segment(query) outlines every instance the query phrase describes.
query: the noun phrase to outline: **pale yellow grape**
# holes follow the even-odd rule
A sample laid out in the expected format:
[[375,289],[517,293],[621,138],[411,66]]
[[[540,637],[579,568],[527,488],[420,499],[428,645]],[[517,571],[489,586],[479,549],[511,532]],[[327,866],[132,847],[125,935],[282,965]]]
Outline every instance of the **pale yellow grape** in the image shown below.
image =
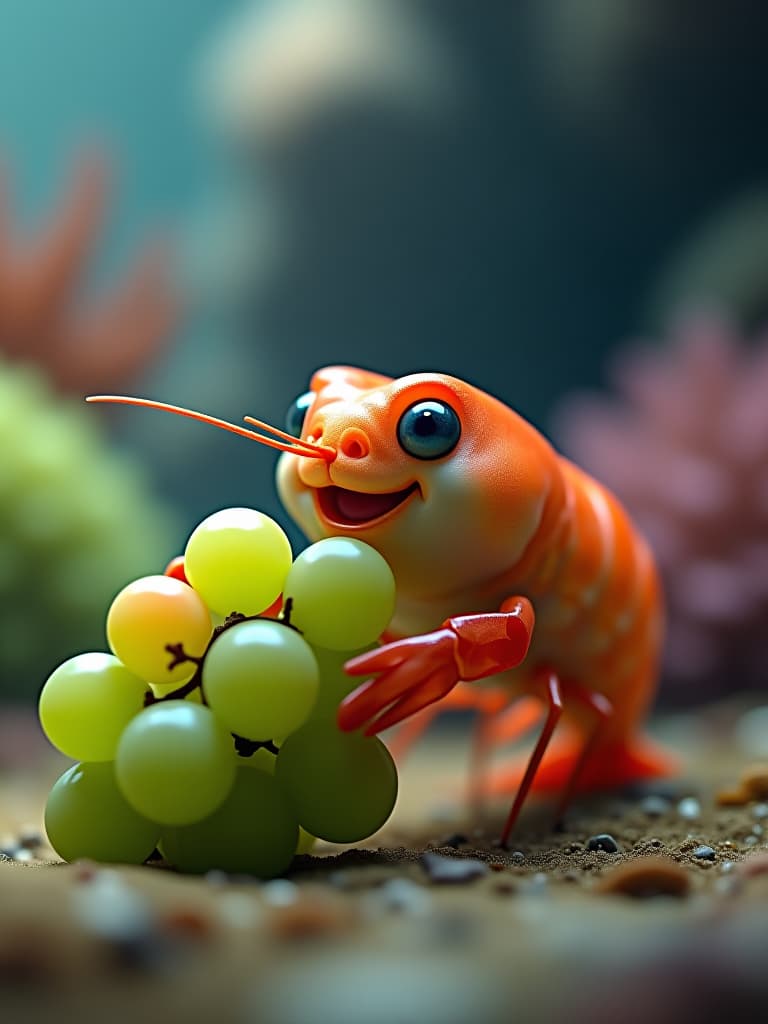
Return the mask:
[[286,600],[292,597],[291,623],[301,630],[310,644],[334,650],[353,651],[374,642],[387,627],[394,612],[395,600],[395,582],[391,569],[383,557],[371,546],[351,538],[332,537],[322,540],[305,549],[296,559],[289,572],[284,591]]
[[91,652],[78,655],[61,664],[48,678],[41,692],[38,709],[41,726],[51,743],[63,753],[74,760],[92,762],[113,761],[119,738],[129,721],[142,710],[148,686],[112,655],[100,652]]
[[291,564],[292,552],[287,536],[274,520],[257,510],[248,508],[228,508],[212,514],[197,526],[190,537],[184,555],[185,570],[190,583],[214,612],[224,616],[236,611],[248,616],[260,614],[272,604],[282,591],[284,582]]
[[169,669],[174,656],[165,648],[169,645],[182,644],[186,654],[196,657],[202,656],[212,635],[212,625],[209,612],[202,598],[187,584],[162,574],[140,578],[128,585],[114,599],[107,616],[107,636],[110,648],[129,670],[152,684],[183,683],[195,673],[196,665],[192,662],[185,662]]
[[182,700],[172,700],[153,705],[143,711],[130,722],[119,741],[115,763],[117,781],[123,795],[138,812],[165,825],[187,825],[210,815],[225,799],[234,781],[237,768],[232,753],[233,739],[208,708]]
[[317,664],[311,649],[298,632],[288,626],[272,620],[259,619],[240,623],[221,633],[212,644],[204,662],[202,678],[205,697],[211,709],[232,733],[253,740],[268,740],[276,736],[287,736],[306,721],[316,698],[318,683]]

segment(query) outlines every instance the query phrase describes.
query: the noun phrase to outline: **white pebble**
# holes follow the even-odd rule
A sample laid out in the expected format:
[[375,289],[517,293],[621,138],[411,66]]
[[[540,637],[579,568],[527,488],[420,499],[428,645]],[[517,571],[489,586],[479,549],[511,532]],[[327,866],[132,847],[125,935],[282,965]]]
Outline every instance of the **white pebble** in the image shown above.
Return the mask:
[[426,914],[432,909],[432,896],[426,888],[405,878],[393,878],[388,880],[381,886],[368,894],[367,903],[374,909],[398,911],[415,916]]
[[678,813],[683,819],[691,821],[700,819],[701,813],[701,806],[699,800],[693,797],[686,797],[679,801],[677,808]]
[[255,899],[241,892],[223,892],[217,903],[218,914],[223,923],[238,930],[249,930],[258,924],[263,916],[262,908],[258,904]]
[[99,872],[88,885],[74,887],[71,895],[74,915],[82,927],[101,936],[115,941],[130,940],[146,933],[150,927],[152,915],[148,901],[134,889],[125,884],[116,871],[106,870]]
[[294,883],[285,879],[275,879],[265,883],[262,888],[262,892],[265,902],[272,906],[288,906],[297,902],[300,894],[299,887]]

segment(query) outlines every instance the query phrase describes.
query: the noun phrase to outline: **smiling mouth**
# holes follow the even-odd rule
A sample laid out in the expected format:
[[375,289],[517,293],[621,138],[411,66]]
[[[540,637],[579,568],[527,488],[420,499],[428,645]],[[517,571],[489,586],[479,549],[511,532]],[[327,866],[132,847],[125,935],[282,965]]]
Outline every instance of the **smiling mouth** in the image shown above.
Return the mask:
[[335,525],[350,527],[368,525],[383,519],[403,504],[413,494],[419,491],[419,484],[415,482],[402,490],[382,493],[369,493],[351,490],[334,485],[318,488],[315,493],[318,507],[323,518]]

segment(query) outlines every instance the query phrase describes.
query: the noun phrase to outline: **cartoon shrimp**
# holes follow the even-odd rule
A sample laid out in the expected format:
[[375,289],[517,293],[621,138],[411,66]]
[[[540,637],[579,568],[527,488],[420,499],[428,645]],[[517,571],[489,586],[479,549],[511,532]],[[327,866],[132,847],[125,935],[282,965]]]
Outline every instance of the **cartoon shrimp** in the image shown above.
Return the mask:
[[529,791],[559,792],[558,815],[563,814],[574,793],[668,773],[674,762],[640,733],[655,688],[662,635],[662,599],[653,557],[620,504],[607,490],[561,456],[536,429],[503,403],[460,379],[437,373],[419,373],[395,379],[351,367],[329,367],[314,373],[309,390],[292,405],[286,434],[248,416],[245,420],[276,436],[270,437],[187,410],[138,399],[111,399],[167,409],[209,422],[284,450],[277,471],[278,492],[286,509],[312,541],[331,536],[353,536],[373,546],[388,560],[397,581],[397,605],[384,645],[347,663],[349,673],[367,679],[341,703],[339,727],[374,734],[403,721],[401,747],[412,741],[440,707],[471,707],[479,712],[475,749],[477,775],[491,749],[528,729],[546,706],[544,725],[524,770],[513,768],[494,780],[491,792],[516,792],[500,841],[506,845]]

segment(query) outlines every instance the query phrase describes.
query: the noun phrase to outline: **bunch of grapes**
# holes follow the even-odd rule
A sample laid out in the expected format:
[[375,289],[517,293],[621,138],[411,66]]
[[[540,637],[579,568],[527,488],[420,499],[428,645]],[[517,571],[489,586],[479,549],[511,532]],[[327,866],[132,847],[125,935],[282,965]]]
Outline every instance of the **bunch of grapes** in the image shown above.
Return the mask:
[[83,857],[109,862],[142,863],[158,849],[169,863],[183,871],[202,872],[213,869],[271,877],[285,871],[296,852],[307,852],[316,837],[337,843],[354,843],[374,833],[389,817],[397,794],[397,776],[393,761],[381,740],[342,733],[336,725],[336,707],[356,683],[342,669],[349,657],[371,647],[391,619],[395,596],[394,579],[386,562],[372,547],[353,539],[330,538],[311,545],[293,561],[289,541],[276,521],[253,509],[235,508],[213,513],[192,532],[183,557],[174,560],[164,574],[137,579],[118,594],[108,612],[106,630],[111,653],[82,653],[61,664],[46,681],[39,703],[40,722],[51,743],[77,762],[53,785],[44,815],[51,846],[67,861]]

